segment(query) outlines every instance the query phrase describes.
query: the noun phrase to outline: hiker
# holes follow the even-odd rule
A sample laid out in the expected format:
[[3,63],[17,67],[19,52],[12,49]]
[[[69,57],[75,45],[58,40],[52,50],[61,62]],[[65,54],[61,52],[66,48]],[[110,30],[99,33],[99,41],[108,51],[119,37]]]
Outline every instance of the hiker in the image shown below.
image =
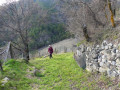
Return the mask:
[[49,45],[48,51],[50,55],[49,56],[51,59],[52,57],[53,49],[51,45]]

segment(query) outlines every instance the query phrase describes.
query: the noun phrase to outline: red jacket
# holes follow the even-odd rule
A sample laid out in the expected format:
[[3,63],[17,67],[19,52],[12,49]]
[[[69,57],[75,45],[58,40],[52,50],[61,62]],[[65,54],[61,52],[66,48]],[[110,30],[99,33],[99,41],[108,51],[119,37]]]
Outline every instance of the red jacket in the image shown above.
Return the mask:
[[51,55],[53,52],[53,48],[51,47],[50,48],[49,46],[48,51]]

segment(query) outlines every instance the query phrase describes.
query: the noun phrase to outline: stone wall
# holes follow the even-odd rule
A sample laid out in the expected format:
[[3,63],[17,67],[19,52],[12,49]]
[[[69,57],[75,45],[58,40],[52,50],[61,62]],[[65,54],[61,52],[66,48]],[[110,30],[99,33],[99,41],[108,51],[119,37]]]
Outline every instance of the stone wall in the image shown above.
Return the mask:
[[77,62],[79,66],[83,68],[86,67],[86,71],[87,70],[91,72],[97,71],[100,72],[104,72],[108,74],[108,76],[113,77],[120,76],[120,49],[119,51],[120,47],[120,44],[115,44],[109,43],[106,41],[102,41],[104,42],[100,45],[92,46],[87,47],[83,45],[79,46],[74,57]]

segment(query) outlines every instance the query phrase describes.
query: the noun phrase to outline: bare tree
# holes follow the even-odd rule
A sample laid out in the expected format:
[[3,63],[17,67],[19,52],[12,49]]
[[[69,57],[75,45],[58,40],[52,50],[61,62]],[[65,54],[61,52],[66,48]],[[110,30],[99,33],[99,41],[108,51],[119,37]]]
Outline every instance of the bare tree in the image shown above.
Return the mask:
[[111,19],[112,27],[115,27],[115,23],[114,19],[115,13],[115,7],[113,10],[112,6],[116,6],[111,4],[115,4],[115,1],[117,0],[111,1],[112,0],[107,0],[108,7],[110,12]]
[[[46,15],[47,17],[47,12],[41,8],[39,4],[36,3],[32,0],[21,0],[18,2],[13,2],[5,5],[0,8],[0,22],[1,20],[3,22],[3,26],[14,33],[15,33],[18,38],[14,39],[17,41],[12,42],[14,46],[14,47],[18,49],[24,53],[26,63],[28,63],[30,58],[29,55],[29,36],[28,34],[31,27],[34,27],[34,22],[36,22],[40,24],[43,22],[44,22]],[[38,15],[35,15],[36,14]]]
[[[67,29],[73,33],[78,36],[84,35],[85,39],[88,41],[89,41],[88,38],[90,37],[90,33],[96,32],[94,31],[98,28],[102,28],[106,26],[106,24],[107,26],[110,20],[109,17],[110,17],[109,15],[109,11],[112,11],[106,6],[110,5],[107,3],[110,3],[106,0],[60,0],[60,9],[62,13],[66,16],[67,20]],[[114,26],[114,18],[111,18],[112,22],[113,20],[112,26]]]

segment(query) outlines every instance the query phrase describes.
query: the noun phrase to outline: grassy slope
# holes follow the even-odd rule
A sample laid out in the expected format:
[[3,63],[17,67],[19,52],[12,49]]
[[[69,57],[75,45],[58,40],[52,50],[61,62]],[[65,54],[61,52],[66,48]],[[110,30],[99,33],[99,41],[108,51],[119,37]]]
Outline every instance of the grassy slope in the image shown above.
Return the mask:
[[[0,86],[0,90],[89,90],[99,90],[99,87],[103,87],[100,85],[102,85],[107,88],[108,86],[109,88],[112,84],[108,78],[104,76],[99,76],[98,74],[94,73],[92,74],[85,71],[78,67],[78,66],[73,58],[73,54],[72,53],[69,53],[65,54],[61,54],[52,56],[54,57],[53,59],[45,58],[38,58],[30,61],[30,64],[28,65],[22,62],[18,61],[10,60],[9,63],[8,61],[4,67],[5,72],[4,73],[0,73],[0,80],[4,78],[6,76],[10,78],[9,82],[3,87]],[[36,76],[33,74],[34,66],[37,70],[38,68],[38,72],[36,74]]]
[[[40,86],[40,90],[41,89],[47,90],[47,89],[51,90],[55,89],[56,90],[70,90],[72,88],[88,88],[85,86],[81,84],[85,82],[86,80],[87,82],[87,76],[85,72],[77,66],[76,62],[72,59],[72,54],[68,54],[70,53],[66,54],[55,55],[53,59],[50,60],[49,58],[38,59],[34,61],[31,62],[36,66],[37,69],[41,69],[43,70],[42,74],[43,72],[44,77],[41,78]],[[89,85],[91,89],[93,88],[92,85]],[[79,86],[83,86],[84,87],[79,87]]]

